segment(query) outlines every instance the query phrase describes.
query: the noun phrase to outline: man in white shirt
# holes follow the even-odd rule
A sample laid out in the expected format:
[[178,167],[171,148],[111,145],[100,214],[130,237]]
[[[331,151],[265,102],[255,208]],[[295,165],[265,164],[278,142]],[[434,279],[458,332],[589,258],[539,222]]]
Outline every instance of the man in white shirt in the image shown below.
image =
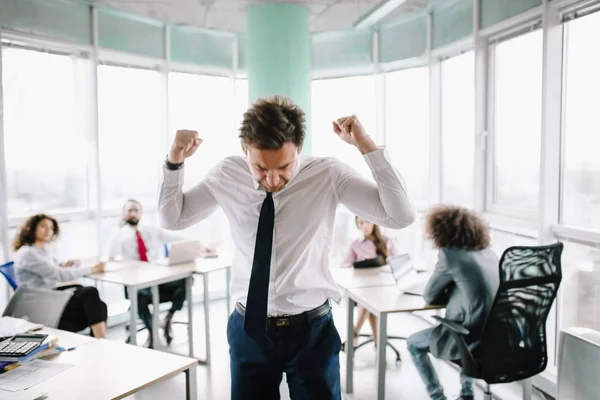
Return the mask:
[[185,130],[178,131],[165,162],[159,196],[159,219],[162,226],[170,230],[184,229],[207,217],[220,205],[229,219],[235,249],[232,268],[232,295],[237,300],[236,309],[229,318],[227,333],[230,347],[231,399],[279,399],[279,386],[284,372],[293,399],[340,399],[339,353],[341,341],[332,319],[329,298],[339,302],[341,297],[328,266],[336,207],[340,202],[361,218],[385,227],[400,229],[410,225],[416,217],[407,195],[403,180],[393,166],[386,149],[378,148],[355,116],[341,118],[333,123],[333,130],[342,140],[358,148],[371,170],[376,183],[364,179],[352,168],[333,158],[320,158],[300,155],[305,133],[305,113],[289,99],[281,96],[271,96],[256,101],[244,115],[239,134],[245,156],[229,156],[216,165],[198,185],[183,193],[183,160],[193,155],[201,142],[197,132]]
[[[157,226],[141,224],[142,210],[141,203],[132,199],[126,202],[123,207],[120,227],[113,232],[107,244],[106,257],[110,260],[135,261],[142,261],[146,262],[165,257],[165,245],[171,242],[184,239],[176,235],[170,234]],[[173,338],[171,323],[174,313],[182,308],[185,301],[185,280],[180,280],[159,285],[159,295],[161,302],[171,301],[172,305],[163,323],[163,328],[166,341],[169,345]],[[148,331],[148,339],[145,346],[152,347],[152,316],[149,307],[152,303],[152,296],[150,288],[138,290],[138,314]],[[130,329],[131,333],[135,331]]]

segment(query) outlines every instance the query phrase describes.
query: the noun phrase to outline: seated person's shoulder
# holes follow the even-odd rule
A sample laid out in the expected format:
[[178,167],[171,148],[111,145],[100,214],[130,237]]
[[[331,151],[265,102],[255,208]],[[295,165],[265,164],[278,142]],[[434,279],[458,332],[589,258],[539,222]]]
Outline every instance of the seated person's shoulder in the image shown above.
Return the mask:
[[34,260],[39,258],[39,254],[33,246],[25,245],[15,252],[14,260],[15,266],[18,266],[29,261]]

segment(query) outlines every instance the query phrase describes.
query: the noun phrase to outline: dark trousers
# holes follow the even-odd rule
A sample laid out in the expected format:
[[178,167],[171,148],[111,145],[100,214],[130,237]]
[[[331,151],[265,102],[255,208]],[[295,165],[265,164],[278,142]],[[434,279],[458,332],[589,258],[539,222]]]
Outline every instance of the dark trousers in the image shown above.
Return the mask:
[[[172,303],[170,311],[172,313],[181,310],[186,299],[185,280],[181,280],[177,281],[171,282],[159,285],[159,303],[170,302]],[[152,295],[150,287],[139,291],[138,292],[138,314],[150,334],[152,331],[152,315],[148,306],[152,305]]]
[[280,400],[279,388],[283,373],[285,372],[292,400],[341,400],[339,353],[341,347],[341,341],[333,321],[331,311],[322,317],[295,325],[282,327],[269,327],[263,339],[259,342],[248,336],[243,327],[243,316],[234,310],[228,321],[227,334],[230,347],[231,395],[231,400]]
[[57,288],[56,290],[74,290],[72,296],[66,306],[61,317],[58,328],[64,330],[74,332],[78,332],[90,326],[107,320],[107,305],[100,299],[98,291],[95,287],[89,287],[78,285],[70,285]]

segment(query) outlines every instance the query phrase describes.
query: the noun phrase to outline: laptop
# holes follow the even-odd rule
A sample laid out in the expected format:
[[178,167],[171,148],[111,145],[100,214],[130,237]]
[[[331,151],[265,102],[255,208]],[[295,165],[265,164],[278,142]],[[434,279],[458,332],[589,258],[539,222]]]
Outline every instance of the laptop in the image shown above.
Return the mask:
[[160,259],[153,262],[160,265],[173,266],[192,262],[204,254],[203,246],[199,240],[183,240],[185,241],[174,242],[170,245],[169,254],[167,258]]
[[387,262],[390,267],[393,276],[396,282],[397,288],[402,292],[409,294],[421,296],[424,294],[424,287],[426,283],[421,280],[413,266],[413,263],[409,254],[401,254],[387,258]]

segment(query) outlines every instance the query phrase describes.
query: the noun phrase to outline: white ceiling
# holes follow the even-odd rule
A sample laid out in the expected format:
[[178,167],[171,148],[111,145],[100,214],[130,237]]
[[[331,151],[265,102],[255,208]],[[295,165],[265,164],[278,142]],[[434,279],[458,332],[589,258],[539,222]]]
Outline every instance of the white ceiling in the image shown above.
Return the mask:
[[[209,29],[214,29],[235,32],[245,32],[247,7],[255,4],[287,2],[303,5],[311,11],[311,30],[315,32],[346,29],[351,28],[354,21],[377,5],[382,0],[302,0],[284,1],[262,0],[94,0],[98,3],[103,3],[119,10],[169,23],[191,25]],[[402,14],[410,12],[426,7],[430,0],[406,0],[403,4],[390,14],[384,21],[393,20]]]

